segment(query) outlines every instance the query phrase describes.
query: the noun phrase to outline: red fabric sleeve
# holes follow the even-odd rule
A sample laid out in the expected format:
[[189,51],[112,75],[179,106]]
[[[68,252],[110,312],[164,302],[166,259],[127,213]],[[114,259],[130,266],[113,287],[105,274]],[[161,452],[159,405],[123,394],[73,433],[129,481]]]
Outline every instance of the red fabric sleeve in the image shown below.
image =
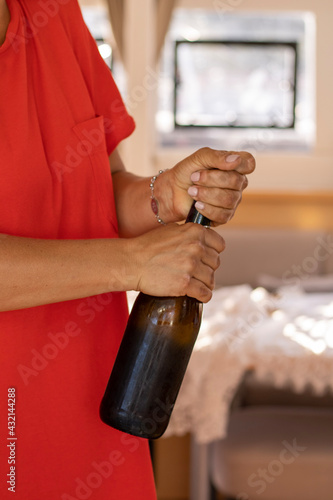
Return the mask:
[[96,115],[100,115],[104,116],[107,148],[109,155],[113,151],[121,140],[129,136],[135,128],[135,124],[133,118],[129,115],[127,111],[120,93],[115,83],[110,70],[99,53],[97,45],[89,31],[84,21],[80,7],[77,0],[69,0],[68,4],[60,10],[64,26],[70,39],[93,103],[96,111]]

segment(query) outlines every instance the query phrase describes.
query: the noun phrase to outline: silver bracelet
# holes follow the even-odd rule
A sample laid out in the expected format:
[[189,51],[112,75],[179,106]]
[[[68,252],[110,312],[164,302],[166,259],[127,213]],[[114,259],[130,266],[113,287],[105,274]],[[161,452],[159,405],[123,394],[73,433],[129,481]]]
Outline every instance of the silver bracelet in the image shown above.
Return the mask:
[[151,198],[151,207],[154,214],[159,224],[166,225],[166,223],[160,218],[159,213],[159,207],[158,202],[154,195],[154,185],[157,178],[168,169],[164,169],[166,170],[160,170],[157,175],[156,175],[152,177],[150,182]]

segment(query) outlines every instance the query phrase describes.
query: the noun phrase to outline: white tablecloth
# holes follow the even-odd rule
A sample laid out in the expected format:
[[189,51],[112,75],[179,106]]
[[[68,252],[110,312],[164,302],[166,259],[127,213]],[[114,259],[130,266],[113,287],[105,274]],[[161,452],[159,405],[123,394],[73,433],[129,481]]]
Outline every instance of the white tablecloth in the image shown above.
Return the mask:
[[273,385],[278,387],[287,386],[293,387],[295,391],[302,391],[307,385],[311,385],[315,393],[320,394],[329,388],[333,390],[333,293],[317,294],[306,294],[294,288],[281,289],[278,295],[270,295],[264,288],[253,289],[246,285],[234,287],[226,287],[215,291],[212,300],[204,306],[204,314],[201,329],[165,436],[180,435],[191,432],[199,443],[206,443],[224,437],[226,433],[230,403],[246,371],[253,368],[257,379],[270,379]]

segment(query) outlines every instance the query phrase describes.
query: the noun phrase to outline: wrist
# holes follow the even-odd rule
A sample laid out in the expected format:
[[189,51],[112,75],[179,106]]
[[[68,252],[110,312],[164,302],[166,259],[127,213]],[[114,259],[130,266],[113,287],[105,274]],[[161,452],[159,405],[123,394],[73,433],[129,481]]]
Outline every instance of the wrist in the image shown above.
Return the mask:
[[[155,176],[154,187],[153,192],[154,198],[157,202],[158,206],[158,216],[162,221],[164,223],[177,222],[183,220],[183,215],[177,212],[175,204],[174,187],[175,186],[174,177],[172,170],[166,170],[160,174]],[[152,210],[156,217],[156,213],[152,206]]]
[[159,177],[161,175],[169,169],[165,169],[167,170],[161,170],[155,175],[151,178],[150,183],[150,187],[151,197],[150,195],[151,201],[151,207],[152,211],[156,218],[157,222],[163,225],[167,224],[166,223],[160,216],[159,211],[159,203],[155,195],[155,183],[156,181]]

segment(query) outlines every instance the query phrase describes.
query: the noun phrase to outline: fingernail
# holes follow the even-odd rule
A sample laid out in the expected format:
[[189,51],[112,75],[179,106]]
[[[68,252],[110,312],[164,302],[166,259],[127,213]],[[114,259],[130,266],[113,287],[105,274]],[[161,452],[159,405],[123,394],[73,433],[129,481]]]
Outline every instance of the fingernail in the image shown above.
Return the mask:
[[198,192],[198,189],[196,187],[192,186],[188,189],[188,194],[193,197],[193,196],[197,196]]
[[226,157],[225,161],[229,163],[233,162],[239,159],[240,157],[240,155],[230,155]]
[[202,210],[206,207],[205,206],[201,201],[200,203],[199,201],[195,203],[195,208],[197,208],[198,210]]
[[200,173],[198,172],[194,172],[191,176],[192,183],[193,182],[198,182],[200,179]]

